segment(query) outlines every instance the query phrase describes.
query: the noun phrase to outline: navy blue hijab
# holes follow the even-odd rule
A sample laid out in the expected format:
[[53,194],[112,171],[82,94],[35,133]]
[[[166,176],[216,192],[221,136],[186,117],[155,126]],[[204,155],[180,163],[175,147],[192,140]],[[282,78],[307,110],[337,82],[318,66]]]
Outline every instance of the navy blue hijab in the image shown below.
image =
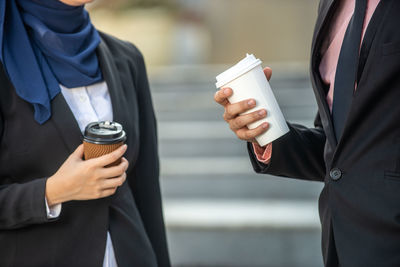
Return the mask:
[[17,93],[20,97],[34,106],[34,118],[38,123],[43,124],[51,117],[51,100],[61,91],[59,83],[69,88],[89,85],[101,81],[102,77],[96,53],[96,49],[100,42],[99,34],[91,23],[88,13],[83,6],[74,7],[62,3],[58,0],[0,0],[0,59]]

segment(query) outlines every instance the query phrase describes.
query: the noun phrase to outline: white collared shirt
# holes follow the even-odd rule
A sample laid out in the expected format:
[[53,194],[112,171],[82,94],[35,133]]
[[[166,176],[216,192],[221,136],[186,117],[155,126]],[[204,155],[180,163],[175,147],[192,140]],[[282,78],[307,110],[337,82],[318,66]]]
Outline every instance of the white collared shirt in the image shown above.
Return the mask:
[[[102,82],[87,86],[74,88],[67,88],[62,85],[60,85],[62,93],[75,118],[78,123],[80,129],[83,133],[87,123],[98,121],[113,121],[113,114],[111,100],[106,82]],[[107,230],[107,237],[106,248],[103,263],[103,267],[118,267],[115,256],[110,234]],[[61,203],[50,208],[48,207],[47,200],[45,201],[48,218],[56,218],[60,215],[62,206]]]

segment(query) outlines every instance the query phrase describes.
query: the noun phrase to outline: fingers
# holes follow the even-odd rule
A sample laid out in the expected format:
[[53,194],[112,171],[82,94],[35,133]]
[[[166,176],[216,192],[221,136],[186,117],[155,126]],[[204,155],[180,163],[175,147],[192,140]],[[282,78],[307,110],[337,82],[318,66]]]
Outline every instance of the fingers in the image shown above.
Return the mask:
[[99,174],[100,178],[108,178],[117,177],[123,174],[127,170],[129,166],[129,162],[124,158],[122,158],[120,164],[116,166],[106,168],[102,168],[99,170]]
[[71,155],[71,157],[75,158],[76,159],[81,159],[83,158],[84,148],[83,144],[79,145]]
[[126,173],[124,172],[123,174],[117,177],[113,178],[105,179],[102,181],[102,185],[101,185],[103,190],[106,190],[116,188],[122,185],[126,180]]
[[272,73],[272,69],[268,67],[265,67],[267,68],[263,68],[265,69],[263,70],[266,77],[268,81],[271,79]]
[[103,167],[108,165],[114,162],[119,159],[123,156],[127,149],[127,144],[123,145],[114,151],[110,153],[97,158],[91,159],[87,161],[91,161],[96,166]]
[[245,127],[249,124],[257,121],[266,117],[267,113],[267,111],[263,109],[244,115],[236,117],[238,118],[233,119],[229,122],[231,130],[235,131]]
[[224,116],[225,121],[227,121],[231,120],[235,118],[240,114],[243,113],[256,106],[256,101],[253,99],[248,99],[250,100],[245,100],[234,104],[230,104],[226,106]]
[[117,189],[117,187],[114,187],[116,188],[107,189],[100,192],[99,198],[104,198],[109,196],[114,195]]
[[268,130],[270,124],[266,123],[261,124],[261,125],[254,129],[250,130],[247,128],[243,128],[237,131],[236,134],[240,140],[251,141],[255,138]]
[[224,106],[229,103],[227,98],[229,98],[233,93],[232,89],[230,88],[223,88],[221,89],[215,93],[214,98],[215,101],[221,105]]

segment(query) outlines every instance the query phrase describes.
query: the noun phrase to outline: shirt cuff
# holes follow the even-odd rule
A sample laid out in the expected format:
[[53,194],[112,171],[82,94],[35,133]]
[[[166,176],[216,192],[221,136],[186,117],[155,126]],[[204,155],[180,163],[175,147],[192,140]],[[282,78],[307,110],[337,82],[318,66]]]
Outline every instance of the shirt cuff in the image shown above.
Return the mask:
[[254,144],[253,142],[253,149],[255,154],[258,161],[265,164],[269,164],[271,159],[272,151],[272,143],[269,144],[265,147],[261,147],[257,144]]
[[62,204],[57,204],[51,207],[49,207],[46,196],[45,198],[45,203],[47,215],[48,220],[49,219],[53,219],[58,218],[61,212]]

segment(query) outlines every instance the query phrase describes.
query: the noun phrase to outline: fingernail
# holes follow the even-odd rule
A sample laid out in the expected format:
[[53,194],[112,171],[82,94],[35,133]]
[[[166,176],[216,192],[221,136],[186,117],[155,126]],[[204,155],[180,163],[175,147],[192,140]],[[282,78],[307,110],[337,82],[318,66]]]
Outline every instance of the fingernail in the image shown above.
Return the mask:
[[267,113],[266,112],[265,110],[261,110],[258,112],[259,116],[263,116]]
[[252,106],[255,105],[255,101],[253,100],[249,100],[248,102],[248,106]]
[[263,129],[267,129],[269,126],[269,124],[268,123],[264,123],[262,126]]
[[223,92],[226,96],[227,95],[230,93],[230,90],[228,89],[224,89]]

